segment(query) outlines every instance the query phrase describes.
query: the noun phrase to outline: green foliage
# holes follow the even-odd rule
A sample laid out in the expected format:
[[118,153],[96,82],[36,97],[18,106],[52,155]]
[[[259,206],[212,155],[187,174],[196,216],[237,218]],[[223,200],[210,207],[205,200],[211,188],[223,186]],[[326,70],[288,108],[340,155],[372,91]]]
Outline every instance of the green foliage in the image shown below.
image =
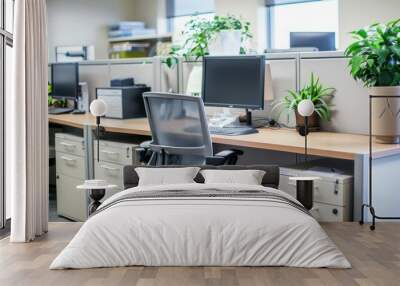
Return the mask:
[[381,86],[396,86],[400,85],[400,19],[384,24],[374,24],[366,28],[360,29],[352,32],[353,38],[357,40],[349,46],[345,51],[345,55],[351,57],[349,64],[351,68],[351,74],[356,80],[360,80],[364,83],[366,87]]
[[[178,62],[178,57],[182,56],[187,60],[194,57],[196,60],[201,57],[209,54],[208,47],[208,42],[214,38],[218,32],[225,30],[240,30],[242,33],[242,43],[253,36],[250,31],[250,22],[243,22],[239,19],[230,15],[228,16],[215,16],[211,21],[203,18],[193,17],[189,22],[185,24],[185,29],[182,33],[186,40],[181,46],[176,45],[172,47],[169,56],[166,60],[166,63],[170,68]],[[245,54],[245,49],[241,46],[241,53]]]
[[65,99],[56,99],[49,95],[48,96],[48,106],[65,107],[67,107],[67,100]]
[[291,90],[288,91],[288,95],[281,100],[274,103],[273,110],[280,109],[280,113],[285,110],[288,111],[294,110],[296,112],[298,104],[305,99],[309,99],[313,102],[315,107],[315,111],[321,119],[329,121],[331,117],[331,109],[332,105],[328,102],[332,99],[335,89],[330,87],[328,88],[324,87],[320,82],[318,77],[316,77],[312,72],[310,81],[308,85],[307,85],[298,92]]

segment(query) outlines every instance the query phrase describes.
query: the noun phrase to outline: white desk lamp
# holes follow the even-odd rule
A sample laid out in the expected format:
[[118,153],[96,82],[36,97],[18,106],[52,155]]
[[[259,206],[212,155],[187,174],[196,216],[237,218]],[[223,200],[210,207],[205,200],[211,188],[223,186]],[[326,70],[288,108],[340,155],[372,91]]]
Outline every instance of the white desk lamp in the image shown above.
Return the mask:
[[196,96],[200,95],[202,90],[202,76],[203,72],[202,70],[202,66],[198,65],[194,65],[192,69],[189,76],[187,84],[186,93],[189,94]]
[[[296,181],[296,197],[298,201],[299,201],[310,211],[313,207],[313,181],[320,178],[314,177],[291,177],[290,180]],[[300,115],[304,117],[305,121],[304,131],[305,141],[305,161],[307,162],[308,158],[307,157],[307,146],[308,124],[308,117],[314,113],[315,108],[313,103],[310,99],[306,99],[301,101],[298,105],[297,110]],[[303,136],[302,132],[299,133]]]
[[302,100],[298,105],[297,110],[299,114],[305,118],[304,134],[305,138],[305,160],[307,163],[307,155],[308,157],[307,150],[307,145],[308,125],[308,117],[312,115],[314,112],[315,108],[313,102],[309,99],[304,99],[306,100]]
[[100,117],[105,115],[107,111],[107,107],[105,102],[104,101],[99,99],[96,99],[92,101],[90,105],[90,111],[92,115],[96,117],[97,133],[97,157],[99,163],[99,147],[100,127]]

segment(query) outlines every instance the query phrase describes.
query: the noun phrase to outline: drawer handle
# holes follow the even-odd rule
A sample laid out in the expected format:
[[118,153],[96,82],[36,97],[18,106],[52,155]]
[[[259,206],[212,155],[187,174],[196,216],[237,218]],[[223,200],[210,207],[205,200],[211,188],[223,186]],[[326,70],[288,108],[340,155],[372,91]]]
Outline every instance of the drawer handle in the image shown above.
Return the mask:
[[119,171],[119,168],[116,168],[110,167],[106,165],[100,165],[101,168],[112,171]]
[[69,147],[74,147],[77,145],[73,144],[64,142],[60,142],[60,146],[61,145]]
[[99,152],[109,155],[119,155],[119,153],[115,152],[102,150],[102,151]]
[[69,162],[76,161],[76,159],[68,158],[69,157],[62,156],[61,159],[62,159]]
[[336,208],[332,210],[332,212],[335,216],[336,215],[338,214],[338,210]]
[[75,144],[71,144],[63,142],[60,142],[60,146],[61,145],[67,148],[74,148],[77,146]]

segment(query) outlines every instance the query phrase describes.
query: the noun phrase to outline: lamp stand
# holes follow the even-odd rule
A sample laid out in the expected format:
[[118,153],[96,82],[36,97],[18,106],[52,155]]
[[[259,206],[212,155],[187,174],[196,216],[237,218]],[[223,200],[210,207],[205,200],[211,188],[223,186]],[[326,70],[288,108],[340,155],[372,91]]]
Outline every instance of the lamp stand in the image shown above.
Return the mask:
[[308,116],[305,116],[305,154],[304,152],[305,156],[305,162],[309,161],[308,160],[308,150],[307,152],[308,148],[307,144],[308,142],[307,143],[308,129]]
[[97,127],[96,130],[97,136],[96,134],[97,138],[97,159],[99,163],[99,151],[100,147],[99,146],[100,130],[100,117],[98,116],[96,116],[96,123]]

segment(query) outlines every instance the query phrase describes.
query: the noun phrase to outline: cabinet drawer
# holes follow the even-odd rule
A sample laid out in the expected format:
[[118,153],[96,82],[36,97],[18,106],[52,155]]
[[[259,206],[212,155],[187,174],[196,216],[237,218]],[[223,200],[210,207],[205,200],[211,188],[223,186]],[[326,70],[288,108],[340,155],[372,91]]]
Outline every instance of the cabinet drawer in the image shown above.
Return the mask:
[[85,178],[84,158],[78,156],[67,154],[57,152],[56,155],[56,172],[59,174],[65,175],[76,178],[82,180]]
[[336,206],[327,204],[317,203],[314,202],[313,208],[311,211],[312,214],[315,219],[321,222],[339,222],[348,221],[350,220],[349,213],[349,209],[346,207]]
[[106,162],[101,161],[99,162],[95,161],[95,178],[97,179],[101,179],[106,180],[108,184],[118,185],[122,190],[123,188],[123,166]]
[[76,221],[85,221],[87,217],[87,204],[88,206],[87,192],[84,190],[80,190],[76,189],[76,185],[82,184],[82,180],[74,178],[61,174],[57,174],[57,214],[61,215]]
[[84,157],[84,141],[82,137],[75,136],[67,134],[59,133],[57,133],[55,139],[55,148],[56,152],[61,152],[66,154],[80,156]]
[[322,180],[318,180],[314,182],[314,201],[324,203],[342,206],[346,206],[350,204],[348,195],[350,194],[350,187],[336,182],[337,183],[331,182],[327,182]]
[[[124,165],[134,165],[138,163],[136,157],[135,148],[136,150],[137,145],[106,141],[100,141],[100,150],[99,154],[100,158],[100,161],[102,161]],[[97,160],[97,142],[94,142],[94,156]]]
[[[350,194],[351,189],[351,185],[349,184],[344,185],[339,183],[329,182],[324,181],[322,179],[314,181],[314,202],[317,202],[341,206],[346,206],[351,205]],[[296,181],[289,180],[289,176],[280,175],[280,189],[285,192],[296,198]]]

